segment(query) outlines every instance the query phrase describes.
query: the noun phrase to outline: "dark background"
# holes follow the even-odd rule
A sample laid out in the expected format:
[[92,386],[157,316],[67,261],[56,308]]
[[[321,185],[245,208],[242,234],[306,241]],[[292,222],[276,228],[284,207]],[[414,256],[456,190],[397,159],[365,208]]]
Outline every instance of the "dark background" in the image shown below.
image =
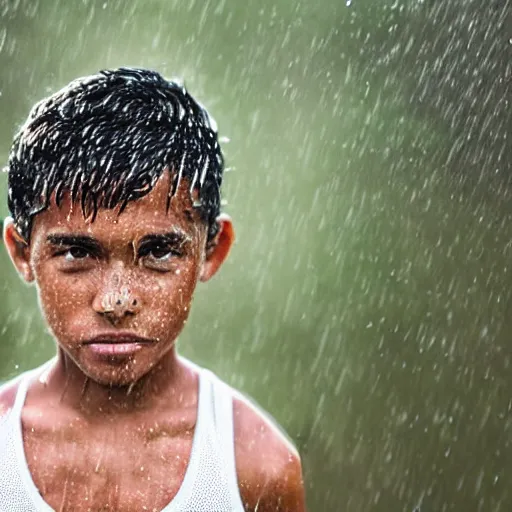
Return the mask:
[[[77,77],[107,67],[131,65],[155,68],[168,77],[181,76],[192,93],[209,108],[229,143],[224,146],[228,164],[224,194],[239,237],[228,264],[211,283],[199,287],[191,319],[179,342],[180,351],[255,398],[285,427],[303,455],[309,511],[411,511],[419,504],[422,511],[512,511],[510,438],[512,431],[511,307],[512,205],[511,145],[512,1],[340,0],[180,1],[0,0],[0,160],[6,164],[11,140],[33,103]],[[21,285],[2,250],[0,256],[0,381],[47,360],[54,352],[54,344],[42,325],[34,289]],[[6,175],[0,185],[5,198]],[[4,200],[0,214],[8,215]]]

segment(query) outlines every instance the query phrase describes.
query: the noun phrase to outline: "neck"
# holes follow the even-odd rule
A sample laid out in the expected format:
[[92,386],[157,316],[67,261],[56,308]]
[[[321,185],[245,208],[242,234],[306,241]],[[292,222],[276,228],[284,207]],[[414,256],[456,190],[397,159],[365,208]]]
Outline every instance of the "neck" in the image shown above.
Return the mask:
[[81,414],[90,417],[109,415],[114,416],[153,410],[160,408],[177,408],[194,405],[197,400],[197,379],[196,372],[188,366],[177,354],[174,347],[143,377],[127,386],[111,387],[94,381],[86,375],[82,371],[59,346],[56,360],[40,380],[45,387],[50,393],[58,398],[60,406],[72,408]]

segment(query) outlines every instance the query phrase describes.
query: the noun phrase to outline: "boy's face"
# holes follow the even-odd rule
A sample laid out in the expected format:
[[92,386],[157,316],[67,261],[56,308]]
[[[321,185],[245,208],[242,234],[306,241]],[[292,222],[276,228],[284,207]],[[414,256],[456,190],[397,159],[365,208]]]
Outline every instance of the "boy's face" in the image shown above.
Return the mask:
[[88,377],[102,384],[127,385],[145,375],[172,348],[188,317],[193,294],[198,280],[207,280],[215,273],[227,255],[234,237],[230,219],[224,216],[219,218],[220,231],[212,245],[207,247],[207,227],[193,208],[188,190],[188,182],[183,181],[167,212],[166,207],[170,173],[165,172],[151,192],[139,200],[129,203],[124,211],[100,209],[93,223],[84,218],[79,206],[72,206],[68,197],[59,208],[54,204],[34,218],[30,245],[24,248],[16,240],[16,232],[12,223],[6,227],[4,237],[12,259],[22,276],[28,281],[35,280],[43,313],[60,347]]

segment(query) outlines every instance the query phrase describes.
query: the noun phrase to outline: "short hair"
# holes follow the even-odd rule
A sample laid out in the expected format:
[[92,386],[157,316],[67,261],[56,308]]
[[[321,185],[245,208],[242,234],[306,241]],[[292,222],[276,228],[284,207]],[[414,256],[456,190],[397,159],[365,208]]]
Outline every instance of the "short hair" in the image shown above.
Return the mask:
[[58,206],[65,192],[70,192],[72,202],[80,201],[83,214],[94,219],[99,208],[112,209],[119,205],[121,213],[128,203],[149,193],[165,170],[170,170],[172,178],[168,195],[167,208],[182,179],[188,180],[191,194],[197,192],[194,206],[208,226],[208,240],[212,239],[219,229],[215,220],[220,211],[220,194],[225,160],[218,142],[216,124],[205,108],[191,96],[180,83],[166,80],[158,72],[136,68],[120,68],[113,70],[103,70],[95,75],[79,78],[33,107],[26,121],[14,138],[8,161],[8,206],[17,228],[25,240],[29,241],[33,217],[48,207],[53,192]]

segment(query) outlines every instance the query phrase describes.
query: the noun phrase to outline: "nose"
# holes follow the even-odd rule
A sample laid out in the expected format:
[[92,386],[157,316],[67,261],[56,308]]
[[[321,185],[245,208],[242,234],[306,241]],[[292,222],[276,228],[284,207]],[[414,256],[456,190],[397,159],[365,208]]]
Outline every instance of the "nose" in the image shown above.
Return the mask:
[[106,289],[97,294],[93,302],[93,309],[99,314],[105,317],[112,322],[117,322],[127,316],[134,316],[140,311],[141,305],[140,299],[129,286],[123,286]]

